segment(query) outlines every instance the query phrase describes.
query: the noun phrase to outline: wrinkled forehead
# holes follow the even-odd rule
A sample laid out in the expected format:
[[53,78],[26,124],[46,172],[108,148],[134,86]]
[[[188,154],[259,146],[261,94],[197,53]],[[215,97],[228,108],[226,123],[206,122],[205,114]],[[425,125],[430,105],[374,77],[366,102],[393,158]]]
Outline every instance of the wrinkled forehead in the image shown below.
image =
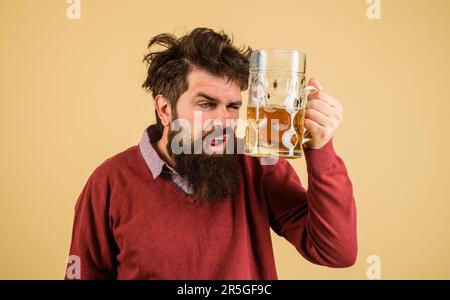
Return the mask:
[[230,101],[234,101],[241,98],[241,92],[239,84],[225,77],[216,76],[206,71],[200,70],[195,69],[189,73],[187,78],[188,84],[188,88],[187,92],[193,96],[203,93],[215,98],[220,101],[228,102]]

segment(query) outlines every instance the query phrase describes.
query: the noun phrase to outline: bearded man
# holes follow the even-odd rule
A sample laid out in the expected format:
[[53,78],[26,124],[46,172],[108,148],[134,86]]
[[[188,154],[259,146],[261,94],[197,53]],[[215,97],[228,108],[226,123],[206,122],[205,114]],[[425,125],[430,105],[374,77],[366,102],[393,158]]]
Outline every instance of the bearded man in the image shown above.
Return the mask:
[[147,126],[140,143],[108,159],[92,173],[77,201],[66,279],[277,279],[270,229],[290,242],[304,258],[315,264],[337,268],[348,267],[354,264],[357,256],[356,211],[352,185],[343,161],[334,151],[333,136],[342,119],[342,104],[324,91],[317,80],[311,79],[309,83],[318,89],[309,95],[305,115],[305,127],[312,137],[304,146],[308,175],[308,189],[303,187],[297,174],[287,160],[281,158],[274,164],[262,163],[261,159],[242,154],[239,150],[242,143],[235,135],[236,123],[242,103],[241,94],[248,86],[250,48],[237,48],[226,34],[206,28],[197,28],[180,38],[167,34],[160,34],[150,40],[145,61],[148,65],[147,78],[142,86],[153,95],[157,123]]

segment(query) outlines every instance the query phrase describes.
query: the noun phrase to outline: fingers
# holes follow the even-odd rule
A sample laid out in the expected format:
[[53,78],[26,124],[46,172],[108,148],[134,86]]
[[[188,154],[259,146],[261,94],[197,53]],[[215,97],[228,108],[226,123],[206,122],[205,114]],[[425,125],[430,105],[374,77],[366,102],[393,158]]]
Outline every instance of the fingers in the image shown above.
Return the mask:
[[316,99],[321,100],[333,107],[336,107],[341,113],[342,109],[342,106],[340,102],[336,99],[324,91],[323,87],[320,83],[316,78],[311,78],[308,83],[310,85],[315,87],[319,90],[317,91],[312,92],[308,95],[307,100],[309,100]]
[[330,117],[314,109],[309,109],[305,111],[305,122],[309,119],[324,127],[328,127],[332,125],[331,123]]
[[323,88],[317,79],[311,78],[308,84],[318,89],[318,90],[309,94],[307,98],[308,100],[305,107],[304,126],[310,133],[313,138],[307,143],[313,143],[314,145],[310,145],[307,147],[313,147],[317,146],[317,150],[332,137],[335,131],[341,122],[342,121],[343,107],[339,101],[324,91]]
[[306,105],[306,111],[310,110],[308,109],[313,109],[320,112],[328,117],[340,119],[341,118],[341,114],[339,112],[336,108],[331,106],[327,103],[321,100],[315,99],[308,101]]
[[319,100],[327,104],[332,107],[336,108],[338,111],[342,111],[342,106],[340,102],[336,99],[327,93],[322,91],[316,91],[308,95],[308,100],[312,100],[314,99]]
[[314,86],[315,87],[320,91],[324,90],[323,89],[322,85],[320,83],[317,79],[313,77],[309,80],[308,85]]
[[322,126],[316,122],[310,119],[305,119],[304,124],[305,129],[307,129],[310,133],[312,136],[316,136],[320,134],[324,130],[323,126]]

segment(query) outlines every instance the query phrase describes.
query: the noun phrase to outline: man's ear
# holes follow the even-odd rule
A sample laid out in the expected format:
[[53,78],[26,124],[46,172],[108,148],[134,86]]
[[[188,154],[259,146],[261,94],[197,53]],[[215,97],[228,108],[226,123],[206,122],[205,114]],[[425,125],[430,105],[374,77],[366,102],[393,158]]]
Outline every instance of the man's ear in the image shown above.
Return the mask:
[[163,126],[169,126],[172,118],[171,108],[169,100],[167,99],[162,95],[157,95],[154,101],[155,105],[155,108]]

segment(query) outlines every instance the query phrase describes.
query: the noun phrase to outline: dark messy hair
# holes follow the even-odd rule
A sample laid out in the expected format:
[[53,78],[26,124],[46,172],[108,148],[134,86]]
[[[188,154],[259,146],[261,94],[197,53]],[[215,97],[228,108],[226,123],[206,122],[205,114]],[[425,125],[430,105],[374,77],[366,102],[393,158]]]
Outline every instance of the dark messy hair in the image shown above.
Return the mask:
[[[161,95],[169,100],[172,111],[174,111],[179,97],[188,89],[187,77],[190,71],[195,68],[207,71],[214,75],[224,77],[238,84],[242,91],[247,89],[248,84],[249,62],[249,57],[252,50],[250,47],[236,48],[233,44],[233,39],[223,32],[216,32],[208,28],[197,28],[189,33],[179,38],[167,33],[160,34],[152,38],[148,45],[149,52],[144,58],[144,62],[148,63],[147,77],[142,86],[146,91],[150,91],[155,99],[156,95]],[[160,118],[155,110],[158,131],[161,133],[163,128]],[[162,50],[155,51],[153,46],[162,46]]]

